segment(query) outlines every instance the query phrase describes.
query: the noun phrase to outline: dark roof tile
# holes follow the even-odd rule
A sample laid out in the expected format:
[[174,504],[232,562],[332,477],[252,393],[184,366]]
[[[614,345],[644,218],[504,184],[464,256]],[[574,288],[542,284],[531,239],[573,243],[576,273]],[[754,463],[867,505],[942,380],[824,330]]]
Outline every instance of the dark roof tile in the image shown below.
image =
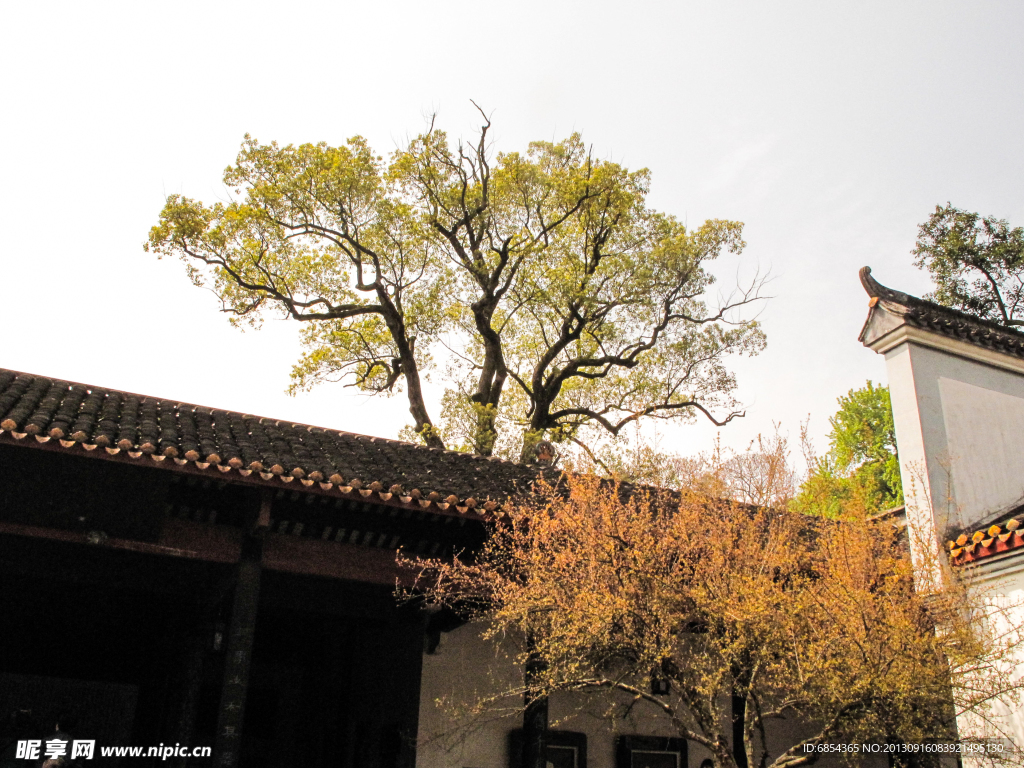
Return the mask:
[[122,398],[120,392],[111,392],[104,390],[98,390],[104,397],[100,413],[100,418],[92,437],[92,442],[103,447],[107,447],[116,443],[119,430],[120,409]]
[[872,299],[884,303],[885,309],[904,318],[908,324],[929,330],[970,343],[1024,359],[1024,334],[1011,328],[883,286],[873,278],[869,267],[863,267],[860,271],[860,277],[863,287]]
[[101,390],[88,391],[82,402],[81,407],[71,426],[70,438],[79,442],[89,442],[94,433],[101,414],[105,392]]
[[[0,424],[0,428],[21,432],[26,432],[29,421],[43,397],[50,388],[50,382],[45,379],[38,379],[34,377],[29,377],[24,392],[15,402]],[[15,381],[13,387],[19,383]]]
[[[105,455],[122,453],[136,461],[152,454],[156,467],[175,469],[187,463],[216,474],[235,472],[248,479],[278,484],[300,478],[294,490],[335,491],[346,488],[364,498],[376,493],[382,500],[400,501],[418,510],[430,505],[461,510],[484,507],[526,490],[542,471],[538,467],[423,447],[397,441],[287,422],[0,369],[0,439],[3,432],[37,434],[41,440],[60,437],[59,450],[75,451],[77,445],[106,447]],[[82,455],[98,455],[85,450]]]

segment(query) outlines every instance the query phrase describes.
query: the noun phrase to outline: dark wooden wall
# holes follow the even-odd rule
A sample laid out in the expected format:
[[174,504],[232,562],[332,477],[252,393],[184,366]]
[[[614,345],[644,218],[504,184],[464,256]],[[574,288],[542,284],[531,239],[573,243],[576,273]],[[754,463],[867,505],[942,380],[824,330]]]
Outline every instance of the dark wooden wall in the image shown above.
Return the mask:
[[[239,562],[267,494],[259,489],[181,477],[162,470],[0,445],[0,686],[22,685],[20,694],[44,721],[87,683],[97,690],[91,702],[117,695],[130,704],[78,712],[78,736],[126,739],[129,744],[187,743],[213,746],[224,699],[226,641]],[[298,536],[293,525],[285,532],[264,531],[260,546],[262,567],[238,765],[358,768],[413,768],[424,630],[421,615],[394,602],[394,555],[385,548]],[[403,533],[413,540],[464,527],[376,516],[373,510],[344,508],[332,513],[380,529],[373,541]],[[279,499],[275,511],[286,519],[328,514],[300,500]],[[131,723],[112,723],[109,718],[124,719],[131,708]],[[191,760],[190,767],[214,763]]]

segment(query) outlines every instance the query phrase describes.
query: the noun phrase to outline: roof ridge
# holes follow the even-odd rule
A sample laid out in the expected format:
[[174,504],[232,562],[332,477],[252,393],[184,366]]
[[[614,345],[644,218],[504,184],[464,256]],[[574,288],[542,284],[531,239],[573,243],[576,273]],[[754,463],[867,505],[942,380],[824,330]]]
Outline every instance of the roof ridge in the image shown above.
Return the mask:
[[1009,326],[925,299],[884,286],[875,279],[869,266],[864,266],[858,271],[862,285],[870,297],[908,307],[927,309],[950,317],[960,321],[979,325],[998,333],[1005,334],[1010,337],[1024,342],[1024,333]]
[[70,387],[84,387],[93,391],[100,390],[116,393],[124,397],[132,397],[196,409],[202,409],[208,412],[222,412],[237,415],[245,419],[254,419],[279,424],[288,424],[294,427],[322,429],[354,437],[370,438],[419,447],[412,443],[395,439],[355,432],[281,418],[261,415],[235,409],[192,402],[182,399],[134,392],[116,387],[71,380],[66,378],[0,367],[0,373],[10,373],[17,377],[25,376],[57,383],[63,382]]
[[47,375],[0,367],[0,373],[8,373],[18,377],[23,376],[47,380],[55,384],[62,383],[70,387],[84,387],[92,391],[101,390],[115,393],[124,397],[131,397],[195,409],[202,409],[209,412],[221,412],[238,416],[244,419],[252,419],[279,425],[287,425],[297,428],[309,430],[315,429],[327,431],[348,437],[373,441],[384,441],[391,444],[407,446],[423,450],[433,450],[447,453],[463,455],[482,460],[493,460],[520,466],[531,466],[523,463],[497,457],[487,457],[452,449],[438,449],[394,438],[357,432],[283,418],[261,415],[219,406],[211,406],[176,398],[171,398],[133,392],[115,387],[71,380],[63,377]]

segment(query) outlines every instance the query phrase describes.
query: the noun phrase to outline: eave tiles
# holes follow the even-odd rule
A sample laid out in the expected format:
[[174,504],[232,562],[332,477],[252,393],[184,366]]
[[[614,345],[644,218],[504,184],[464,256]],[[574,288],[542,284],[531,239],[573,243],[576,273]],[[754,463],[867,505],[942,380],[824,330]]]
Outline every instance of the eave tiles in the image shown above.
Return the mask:
[[1024,358],[1024,334],[1017,330],[889,288],[879,283],[873,278],[869,267],[864,267],[859,271],[862,285],[872,300],[871,306],[881,302],[884,309],[903,318],[910,325],[984,348],[994,350],[1019,358]]
[[993,525],[983,530],[976,531],[971,534],[964,533],[955,539],[947,542],[950,557],[954,565],[964,565],[1005,552],[1024,548],[1024,530],[1021,530],[1021,521],[1015,518],[997,525]]
[[330,493],[443,512],[475,515],[496,509],[501,501],[527,489],[540,472],[538,467],[416,445],[103,388],[0,368],[0,440],[17,442],[30,440],[84,455],[106,455],[166,468],[194,469],[229,480],[232,474],[246,481]]

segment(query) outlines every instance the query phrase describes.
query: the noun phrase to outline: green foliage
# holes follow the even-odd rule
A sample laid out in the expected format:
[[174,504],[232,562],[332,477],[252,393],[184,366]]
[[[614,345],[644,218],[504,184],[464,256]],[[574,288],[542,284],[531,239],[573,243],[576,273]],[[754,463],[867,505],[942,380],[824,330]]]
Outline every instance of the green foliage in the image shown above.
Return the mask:
[[225,170],[224,181],[242,199],[208,206],[176,194],[169,197],[146,246],[158,254],[181,256],[194,283],[211,287],[234,320],[258,325],[268,309],[309,324],[301,337],[307,353],[292,372],[296,387],[307,387],[319,381],[345,379],[365,392],[391,394],[400,378],[405,380],[417,431],[430,445],[443,445],[433,433],[420,388],[419,369],[428,362],[431,343],[451,324],[442,299],[451,283],[451,269],[432,243],[423,215],[387,189],[382,161],[359,136],[337,148],[325,144],[293,146],[262,145],[247,135],[235,165]]
[[1006,325],[1024,325],[1021,316],[1024,306],[1024,227],[1011,228],[1007,221],[961,210],[948,203],[944,206],[938,206],[927,222],[920,225],[916,246],[913,252],[916,256],[915,265],[928,270],[936,285],[936,290],[925,298]]
[[[735,310],[758,299],[759,280],[713,308],[702,299],[715,283],[705,266],[724,252],[739,253],[744,247],[740,222],[711,220],[694,229],[645,205],[651,174],[594,158],[578,133],[558,143],[534,141],[524,153],[492,153],[487,142],[488,121],[474,144],[455,143],[433,126],[384,161],[358,136],[342,146],[261,144],[247,136],[235,164],[223,175],[236,200],[209,206],[177,195],[169,197],[146,248],[184,259],[194,283],[211,287],[234,320],[257,325],[268,310],[302,322],[304,355],[293,370],[293,390],[338,380],[372,394],[406,393],[414,420],[413,434],[433,446],[528,457],[532,439],[575,440],[586,434],[618,434],[625,426],[649,417],[685,419],[700,411],[720,424],[733,418],[735,379],[723,360],[729,354],[756,354],[765,344],[758,323],[738,317]],[[435,424],[419,380],[439,359],[438,344],[446,348],[448,389]]]
[[869,380],[866,386],[838,399],[840,408],[830,422],[833,428],[830,437],[832,448],[838,467],[857,476],[862,486],[875,490],[880,497],[881,506],[888,508],[903,503],[902,487],[890,395],[887,387],[876,386]]
[[844,510],[859,508],[870,512],[893,508],[903,503],[903,494],[890,397],[888,387],[876,386],[869,380],[865,387],[851,391],[838,399],[839,409],[831,419],[830,448],[825,456],[811,459],[810,472],[793,504],[796,509],[805,513],[837,518]]

